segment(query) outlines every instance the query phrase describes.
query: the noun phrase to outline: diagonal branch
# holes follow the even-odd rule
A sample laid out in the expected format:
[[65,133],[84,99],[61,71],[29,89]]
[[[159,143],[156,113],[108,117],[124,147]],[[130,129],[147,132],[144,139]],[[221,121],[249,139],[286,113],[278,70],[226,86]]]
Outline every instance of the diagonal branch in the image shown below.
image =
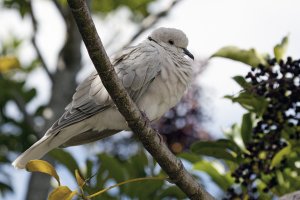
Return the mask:
[[36,52],[39,59],[42,65],[42,66],[50,79],[53,83],[53,76],[49,70],[49,68],[46,63],[43,56],[42,55],[36,41],[36,37],[37,33],[38,25],[36,18],[34,14],[32,3],[32,1],[29,1],[30,8],[29,11],[32,23],[33,29],[33,34],[31,40]]
[[118,78],[101,42],[90,14],[85,0],[68,0],[68,2],[79,29],[91,59],[104,85],[120,112],[125,118],[132,131],[137,135],[144,146],[156,160],[168,175],[171,181],[175,183],[190,199],[200,200],[201,199],[214,199],[186,170],[183,166],[182,162],[175,157],[170,151],[166,145],[161,142],[157,132],[153,130],[148,122],[144,118],[139,110],[129,96]]
[[63,19],[66,20],[67,17],[65,11],[64,13],[64,8],[62,6],[58,1],[59,0],[53,0],[53,2],[60,14]]
[[[26,107],[26,103],[23,98],[17,91],[13,90],[12,89],[11,93],[13,97],[13,100],[16,104],[20,111],[23,115],[24,116],[24,120],[28,125],[29,126],[33,128],[34,130],[35,124],[33,118],[33,116],[29,113],[27,112]],[[36,135],[35,131],[34,132]]]
[[174,0],[174,1],[170,3],[168,7],[161,11],[155,14],[152,14],[148,16],[143,20],[141,25],[139,29],[132,37],[124,46],[124,47],[128,46],[137,39],[140,35],[159,22],[160,19],[167,16],[172,9],[182,0]]

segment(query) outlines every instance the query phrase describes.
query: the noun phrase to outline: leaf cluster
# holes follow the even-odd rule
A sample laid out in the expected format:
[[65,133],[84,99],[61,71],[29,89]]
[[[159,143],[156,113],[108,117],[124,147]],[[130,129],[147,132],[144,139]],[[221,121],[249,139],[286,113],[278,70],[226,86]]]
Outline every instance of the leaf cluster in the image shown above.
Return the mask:
[[298,190],[300,182],[296,178],[299,171],[297,164],[300,153],[298,148],[300,136],[299,121],[300,121],[299,104],[300,100],[299,95],[300,75],[300,60],[294,60],[291,58],[284,59],[284,54],[287,48],[288,39],[286,36],[280,43],[274,47],[274,60],[267,54],[260,54],[255,49],[245,50],[235,47],[224,47],[217,52],[211,57],[222,57],[241,62],[251,67],[250,72],[245,76],[237,76],[233,78],[236,83],[240,85],[242,89],[239,94],[231,96],[225,96],[234,103],[237,103],[248,111],[243,115],[241,125],[233,125],[230,131],[226,132],[226,138],[212,142],[197,142],[191,147],[191,151],[197,155],[213,157],[223,164],[217,168],[212,162],[208,162],[204,159],[193,161],[194,168],[207,173],[215,183],[227,193],[224,199],[268,199]]
[[[60,149],[56,149],[49,153],[54,158],[72,174],[78,186],[78,190],[72,190],[67,186],[61,185],[62,180],[52,165],[45,161],[41,160],[31,160],[26,166],[27,171],[45,173],[56,179],[58,186],[49,195],[49,200],[68,200],[72,199],[76,196],[82,199],[118,199],[122,198],[139,199],[162,199],[166,197],[171,198],[182,199],[186,196],[176,187],[165,184],[166,176],[156,170],[156,163],[146,155],[144,151],[140,151],[136,154],[126,160],[122,160],[104,153],[98,154],[95,160],[86,159],[85,168],[80,170],[74,157],[66,151]],[[117,187],[118,189],[110,192],[111,189]]]
[[[11,163],[9,152],[21,152],[28,148],[34,141],[36,137],[36,131],[32,125],[31,118],[29,121],[26,105],[34,99],[36,95],[36,90],[33,88],[28,88],[26,85],[26,79],[29,73],[39,65],[38,61],[34,60],[28,64],[22,64],[19,59],[17,51],[21,43],[21,41],[13,37],[12,39],[2,43],[0,43],[0,113],[0,164],[6,164]],[[0,175],[3,175],[9,181],[0,181],[0,189],[1,193],[12,190],[9,180],[9,175],[4,170],[0,170]],[[17,113],[11,111],[15,108]],[[38,115],[38,113],[34,113],[33,117]]]

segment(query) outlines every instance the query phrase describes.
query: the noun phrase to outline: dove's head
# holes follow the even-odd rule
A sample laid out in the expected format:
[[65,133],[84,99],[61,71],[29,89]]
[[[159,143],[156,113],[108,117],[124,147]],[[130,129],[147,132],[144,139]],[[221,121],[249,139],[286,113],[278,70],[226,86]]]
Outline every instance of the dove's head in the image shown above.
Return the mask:
[[188,43],[188,39],[183,31],[173,28],[166,28],[162,27],[153,31],[149,37],[147,38],[150,40],[155,42],[159,44],[163,44],[165,46],[172,48],[182,49],[183,53],[190,57],[192,59],[194,59],[194,57],[187,49]]

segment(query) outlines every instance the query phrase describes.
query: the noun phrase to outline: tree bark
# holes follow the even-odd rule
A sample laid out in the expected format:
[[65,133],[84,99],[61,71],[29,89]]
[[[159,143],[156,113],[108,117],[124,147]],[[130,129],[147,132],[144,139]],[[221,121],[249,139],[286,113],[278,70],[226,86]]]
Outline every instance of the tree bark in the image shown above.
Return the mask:
[[129,96],[123,86],[120,82],[108,57],[103,46],[99,36],[98,35],[85,0],[67,0],[71,9],[76,22],[91,59],[104,85],[120,112],[125,118],[130,128],[138,137],[144,146],[155,159],[166,173],[168,174],[170,181],[174,183],[191,199],[214,199],[186,170],[183,166],[182,162],[173,155],[165,144],[161,140],[156,131],[152,129],[149,122],[141,113]]

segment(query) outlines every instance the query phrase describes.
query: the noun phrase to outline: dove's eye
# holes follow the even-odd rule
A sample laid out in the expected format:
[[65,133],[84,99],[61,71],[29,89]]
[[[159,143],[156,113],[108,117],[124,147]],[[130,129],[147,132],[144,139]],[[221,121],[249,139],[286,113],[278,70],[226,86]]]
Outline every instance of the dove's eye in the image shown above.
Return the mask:
[[174,41],[172,40],[167,41],[169,42],[169,44],[173,45],[174,43]]

